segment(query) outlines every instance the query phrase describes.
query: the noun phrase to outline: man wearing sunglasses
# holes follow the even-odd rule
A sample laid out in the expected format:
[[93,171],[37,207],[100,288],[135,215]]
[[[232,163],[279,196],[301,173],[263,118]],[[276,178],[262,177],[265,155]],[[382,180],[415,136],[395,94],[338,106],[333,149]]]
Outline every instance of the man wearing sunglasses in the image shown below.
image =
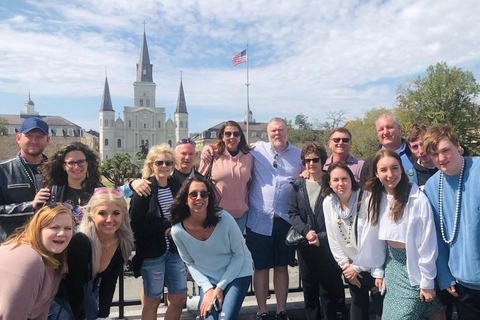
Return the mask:
[[42,154],[49,143],[49,138],[48,134],[49,130],[48,124],[39,118],[33,117],[24,120],[20,127],[20,131],[16,135],[16,141],[20,148],[19,154],[14,158],[0,163],[0,242],[4,241],[6,237],[12,233],[16,228],[21,226],[34,214],[35,197],[36,193],[42,186],[42,180],[38,171],[39,166],[46,160],[46,156]]
[[269,269],[273,268],[274,284],[276,299],[276,320],[288,320],[286,309],[286,301],[288,293],[288,284],[289,280],[287,265],[293,266],[294,260],[294,251],[285,244],[286,235],[290,227],[289,216],[289,202],[293,188],[291,183],[304,169],[301,159],[301,150],[289,144],[288,139],[288,128],[284,120],[280,118],[272,118],[267,125],[267,134],[270,142],[260,141],[254,144],[251,153],[254,159],[254,172],[249,191],[249,209],[247,223],[247,233],[246,242],[254,261],[254,289],[258,307],[257,311],[256,320],[268,320],[269,316],[266,302],[269,290]]
[[332,163],[338,162],[347,165],[354,175],[355,180],[359,181],[364,161],[360,159],[354,157],[350,154],[350,150],[352,146],[352,136],[350,132],[347,128],[343,127],[339,127],[334,129],[330,132],[328,145],[332,153],[330,157],[327,160],[323,168],[324,171],[327,171],[329,167]]

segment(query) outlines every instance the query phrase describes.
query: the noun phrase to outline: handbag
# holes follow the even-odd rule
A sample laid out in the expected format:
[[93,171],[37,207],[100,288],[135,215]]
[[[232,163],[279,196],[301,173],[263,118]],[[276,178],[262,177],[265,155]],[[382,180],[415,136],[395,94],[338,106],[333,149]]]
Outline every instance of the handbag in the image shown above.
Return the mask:
[[[285,243],[287,246],[296,247],[301,246],[308,245],[308,240],[292,225],[288,231],[286,236]],[[312,218],[310,214],[308,214],[307,217],[307,225],[311,230],[312,225],[313,225],[311,220]]]

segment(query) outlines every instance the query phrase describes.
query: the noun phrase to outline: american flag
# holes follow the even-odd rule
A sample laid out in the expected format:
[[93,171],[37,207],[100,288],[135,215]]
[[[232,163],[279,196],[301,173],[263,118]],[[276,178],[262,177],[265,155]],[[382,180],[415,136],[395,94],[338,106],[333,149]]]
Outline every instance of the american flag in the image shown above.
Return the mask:
[[244,51],[238,53],[233,57],[232,62],[233,66],[235,66],[242,63],[247,61],[247,55],[246,50],[242,50]]

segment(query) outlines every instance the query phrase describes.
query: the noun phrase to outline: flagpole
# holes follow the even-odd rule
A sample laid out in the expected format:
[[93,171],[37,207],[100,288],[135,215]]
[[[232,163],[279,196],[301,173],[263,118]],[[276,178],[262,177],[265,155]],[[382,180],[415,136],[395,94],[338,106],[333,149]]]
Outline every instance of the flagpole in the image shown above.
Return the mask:
[[247,64],[247,82],[245,83],[247,90],[247,106],[246,125],[246,139],[247,145],[249,142],[249,117],[250,113],[249,100],[249,84],[250,86],[249,79],[249,62],[248,47],[248,43],[246,48]]

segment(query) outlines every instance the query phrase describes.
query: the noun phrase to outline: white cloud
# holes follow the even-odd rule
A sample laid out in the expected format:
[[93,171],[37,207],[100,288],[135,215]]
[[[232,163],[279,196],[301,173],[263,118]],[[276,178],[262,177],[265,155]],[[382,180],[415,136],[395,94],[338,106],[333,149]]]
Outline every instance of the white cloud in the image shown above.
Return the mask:
[[[293,117],[300,112],[304,114],[343,109],[351,116],[361,116],[363,112],[373,107],[391,106],[395,101],[395,94],[399,79],[412,78],[425,71],[428,66],[442,60],[453,66],[471,68],[478,79],[480,22],[476,17],[480,4],[473,0],[457,3],[446,0],[433,1],[370,1],[366,2],[305,0],[289,1],[203,1],[187,0],[153,1],[109,0],[70,1],[51,0],[10,4],[0,12],[0,43],[7,44],[0,47],[0,92],[23,94],[29,89],[45,97],[73,97],[97,97],[100,101],[104,76],[104,66],[108,67],[110,87],[114,100],[131,101],[143,25],[145,19],[151,61],[154,65],[154,79],[157,85],[157,102],[171,113],[176,103],[179,81],[179,71],[183,70],[186,98],[189,109],[216,110],[219,116],[234,111],[242,116],[245,105],[245,65],[230,67],[230,58],[249,44],[250,72],[250,99],[255,118],[264,120],[276,115]],[[207,124],[193,121],[191,128],[197,131]],[[95,104],[86,116],[95,118],[98,108]],[[8,107],[0,103],[1,112]],[[122,105],[114,107],[118,113]]]

